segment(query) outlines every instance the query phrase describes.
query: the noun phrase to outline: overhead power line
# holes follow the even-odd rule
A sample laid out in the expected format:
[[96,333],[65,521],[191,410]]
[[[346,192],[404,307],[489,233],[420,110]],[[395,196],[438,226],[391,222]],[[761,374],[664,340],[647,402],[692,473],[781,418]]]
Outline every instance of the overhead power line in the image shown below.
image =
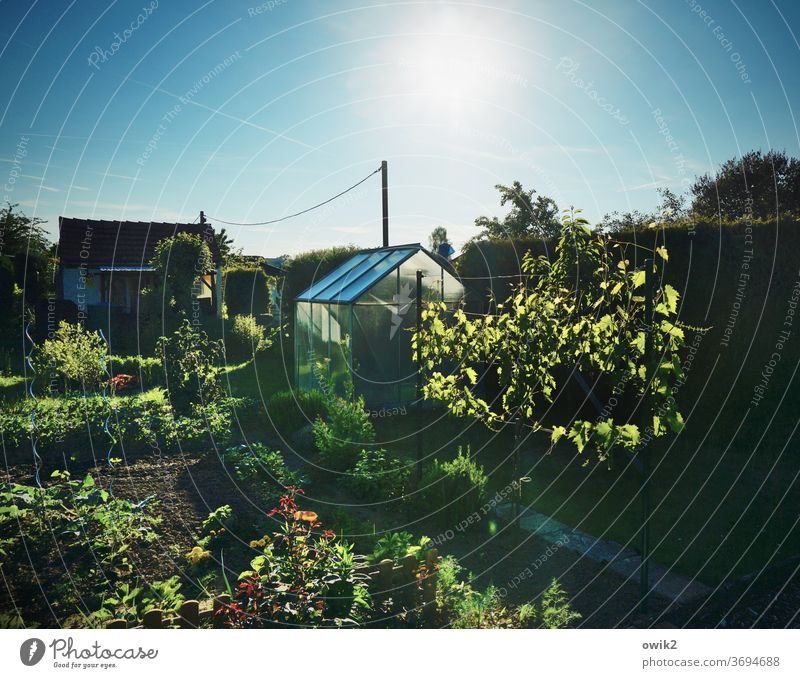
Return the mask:
[[372,176],[382,171],[380,166],[378,168],[356,183],[343,191],[331,197],[326,200],[306,209],[280,218],[259,222],[244,223],[227,221],[216,217],[210,216],[207,218],[222,224],[234,226],[261,226],[275,224],[305,214],[321,207],[331,202],[353,190],[365,182]]

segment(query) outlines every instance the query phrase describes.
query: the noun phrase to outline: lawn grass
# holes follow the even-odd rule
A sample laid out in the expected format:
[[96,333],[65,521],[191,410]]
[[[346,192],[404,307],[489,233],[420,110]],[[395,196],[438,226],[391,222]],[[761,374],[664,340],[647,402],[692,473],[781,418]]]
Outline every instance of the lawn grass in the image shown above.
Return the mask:
[[238,397],[249,397],[265,401],[274,393],[283,390],[293,388],[293,365],[290,357],[281,354],[280,346],[275,346],[269,350],[258,354],[255,358],[236,364],[227,365],[222,371],[222,383],[231,396]]
[[[685,575],[712,585],[759,571],[767,562],[777,563],[800,551],[800,530],[794,529],[800,492],[794,482],[797,463],[788,455],[773,468],[774,455],[736,453],[737,445],[725,452],[713,445],[697,446],[689,439],[678,439],[670,449],[669,441],[659,441],[651,446],[654,473],[651,485],[651,545],[653,558]],[[639,550],[641,475],[622,453],[612,468],[578,454],[566,444],[549,453],[547,436],[532,436],[524,445],[522,475],[531,478],[524,486],[523,500],[530,508],[600,538],[617,541]],[[469,446],[490,477],[490,492],[505,488],[511,480],[513,437],[509,430],[495,435],[478,424],[431,412],[423,413],[425,465],[434,457],[452,458],[460,445]],[[394,454],[412,461],[416,458],[416,414],[409,410],[407,415],[377,421],[378,442]],[[738,449],[753,449],[741,444]]]
[[[758,571],[767,561],[779,562],[796,553],[800,544],[800,534],[794,528],[798,495],[788,474],[770,473],[767,464],[730,453],[722,461],[717,450],[706,448],[695,450],[677,447],[671,451],[653,449],[655,470],[651,484],[651,546],[654,559],[711,585]],[[596,536],[624,543],[637,550],[639,545],[641,475],[632,464],[609,470],[605,465],[583,465],[582,460],[569,450],[561,450],[540,458],[530,470],[531,483],[525,486],[524,499],[536,510]]]

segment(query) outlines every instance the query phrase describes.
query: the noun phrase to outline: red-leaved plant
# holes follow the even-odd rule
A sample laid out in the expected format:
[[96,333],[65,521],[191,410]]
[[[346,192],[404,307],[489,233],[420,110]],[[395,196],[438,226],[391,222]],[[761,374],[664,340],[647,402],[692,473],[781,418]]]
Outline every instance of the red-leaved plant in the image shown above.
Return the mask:
[[218,610],[228,627],[246,627],[297,626],[306,627],[354,625],[365,619],[370,609],[370,600],[364,581],[367,577],[357,571],[364,560],[352,553],[352,545],[336,541],[336,535],[331,530],[320,530],[321,524],[315,512],[299,509],[297,498],[303,491],[296,487],[287,487],[287,494],[279,498],[279,506],[266,515],[278,519],[279,529],[271,535],[250,543],[252,547],[263,549],[251,562],[251,569],[241,573],[231,604]]

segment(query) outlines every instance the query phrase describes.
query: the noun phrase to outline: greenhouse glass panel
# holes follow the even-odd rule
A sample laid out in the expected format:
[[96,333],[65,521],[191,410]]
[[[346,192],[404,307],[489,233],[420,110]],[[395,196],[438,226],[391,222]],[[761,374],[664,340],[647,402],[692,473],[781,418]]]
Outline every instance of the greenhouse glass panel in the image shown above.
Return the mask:
[[309,357],[311,349],[311,304],[306,302],[296,302],[295,307],[295,348],[296,382],[299,389],[310,389],[315,386]]

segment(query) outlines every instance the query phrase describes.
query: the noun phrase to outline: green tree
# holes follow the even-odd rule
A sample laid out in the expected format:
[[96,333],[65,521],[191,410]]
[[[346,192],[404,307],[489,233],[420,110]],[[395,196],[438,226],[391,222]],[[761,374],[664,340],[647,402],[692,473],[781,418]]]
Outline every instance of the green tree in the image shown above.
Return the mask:
[[497,184],[495,188],[501,193],[500,206],[511,205],[509,213],[501,220],[496,217],[480,216],[475,221],[475,225],[482,230],[478,237],[493,239],[515,239],[527,236],[553,237],[558,235],[560,228],[558,216],[558,208],[554,200],[548,197],[536,194],[535,190],[524,190],[519,181],[514,181],[511,187]]
[[696,217],[708,219],[768,219],[789,213],[800,214],[800,161],[780,151],[763,152],[754,149],[740,158],[732,158],[723,163],[714,176],[706,174],[699,177],[691,188],[692,200],[692,211]]
[[437,253],[440,245],[444,244],[449,242],[446,228],[442,226],[437,226],[432,231],[429,237],[429,247],[432,252]]
[[216,243],[221,255],[223,265],[227,265],[230,257],[233,252],[233,245],[234,241],[229,236],[224,227],[222,227],[214,236]]
[[[41,219],[27,216],[23,213],[15,210],[19,205],[8,203],[0,211],[0,264],[4,272],[0,276],[0,296],[5,300],[12,298],[14,285],[23,290],[26,303],[32,305],[43,298],[52,287],[52,264],[51,245],[41,225],[46,222]],[[18,319],[22,309],[4,306],[4,319],[9,320]]]
[[[651,332],[656,363],[645,365],[644,270],[632,270],[624,250],[614,257],[611,249],[622,246],[588,229],[586,220],[567,213],[554,259],[525,257],[522,270],[530,276],[504,304],[498,304],[497,314],[473,318],[459,309],[452,320],[444,321],[444,305],[430,304],[423,314],[423,330],[413,338],[414,346],[421,344],[425,397],[443,402],[454,415],[474,417],[495,431],[516,420],[532,430],[550,430],[553,442],[565,435],[581,452],[591,445],[603,460],[615,444],[634,450],[644,438],[635,413],[629,413],[622,422],[610,417],[595,420],[560,421],[550,406],[571,370],[578,369],[590,383],[602,378],[622,394],[632,392],[654,412],[646,431],[653,438],[681,428],[683,420],[672,395],[672,386],[682,377],[680,354],[684,344],[684,331],[676,319],[678,294],[669,284],[658,288],[654,293],[655,317]],[[491,370],[500,384],[499,397],[482,396],[478,379]],[[656,251],[665,260],[669,254],[661,246]]]
[[198,236],[190,233],[182,232],[174,236],[162,240],[157,243],[151,263],[159,277],[157,283],[145,293],[151,305],[158,309],[175,311],[185,316],[190,313],[192,302],[199,290],[201,276],[214,269],[213,261],[209,246]]
[[597,224],[597,228],[606,233],[613,233],[637,231],[642,231],[655,225],[666,226],[675,224],[687,218],[686,201],[685,197],[677,194],[667,187],[658,187],[656,191],[660,199],[659,203],[654,212],[642,212],[635,209],[631,211],[622,213],[616,211],[605,215],[602,221]]

